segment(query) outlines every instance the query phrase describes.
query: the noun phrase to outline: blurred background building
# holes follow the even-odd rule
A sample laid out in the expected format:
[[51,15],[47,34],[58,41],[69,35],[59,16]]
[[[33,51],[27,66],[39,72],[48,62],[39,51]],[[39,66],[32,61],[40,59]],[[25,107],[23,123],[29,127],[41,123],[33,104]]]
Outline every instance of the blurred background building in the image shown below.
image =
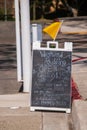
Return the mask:
[[[48,19],[53,19],[61,17],[70,17],[83,16],[87,16],[87,0],[30,0],[30,16],[31,20],[39,19],[43,18]],[[15,17],[14,0],[0,0],[0,20],[14,20]]]
[[14,0],[0,0],[0,20],[10,20],[14,19],[14,13],[15,15],[14,6]]

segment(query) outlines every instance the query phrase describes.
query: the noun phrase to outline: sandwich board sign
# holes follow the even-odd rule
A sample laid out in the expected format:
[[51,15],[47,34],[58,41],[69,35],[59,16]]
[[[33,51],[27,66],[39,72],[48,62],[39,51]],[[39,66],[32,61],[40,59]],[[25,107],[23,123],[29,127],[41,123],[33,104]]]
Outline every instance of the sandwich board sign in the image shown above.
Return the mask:
[[[71,62],[72,54],[72,43],[70,42],[65,42],[64,44],[64,48],[58,48],[58,42],[54,41],[48,41],[47,43],[47,47],[41,47],[41,43],[38,41],[34,43],[33,42],[33,46],[32,65],[32,84],[30,98],[30,109],[31,111],[40,110],[60,111],[65,111],[66,113],[70,113],[71,107],[71,66],[72,60]],[[53,48],[51,48],[51,44],[56,46]]]

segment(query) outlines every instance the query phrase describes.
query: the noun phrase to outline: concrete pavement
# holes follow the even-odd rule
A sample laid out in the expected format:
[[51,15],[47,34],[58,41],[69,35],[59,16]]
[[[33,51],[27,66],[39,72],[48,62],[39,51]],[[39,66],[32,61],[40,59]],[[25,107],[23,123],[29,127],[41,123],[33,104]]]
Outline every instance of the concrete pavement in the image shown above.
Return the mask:
[[72,111],[72,115],[73,125],[75,130],[87,130],[87,101],[81,100],[76,100],[73,102]]
[[[19,93],[21,94],[4,95],[0,95],[0,130],[16,130],[18,127],[18,130],[24,129],[29,130],[64,130],[86,130],[87,128],[87,102],[83,100],[74,100],[72,106],[72,112],[73,113],[69,114],[58,112],[42,112],[40,111],[30,112],[29,100],[29,96],[28,92],[27,94]],[[72,119],[71,117],[72,115]]]
[[0,109],[2,106],[2,108],[6,107],[4,108],[8,107],[10,108],[11,107],[19,107],[17,108],[24,107],[29,107],[29,93],[19,93],[17,94],[12,94],[4,95],[0,95]]
[[20,94],[6,95],[0,95],[0,130],[25,130],[23,129],[28,130],[72,130],[72,124],[70,123],[71,117],[71,115],[69,114],[58,112],[48,112],[40,111],[30,112],[29,99],[29,94],[25,94],[21,93]]
[[0,130],[41,130],[42,124],[42,116],[41,112],[32,112],[34,113],[29,112],[29,108],[22,108],[24,107],[17,109],[4,108],[0,108]]

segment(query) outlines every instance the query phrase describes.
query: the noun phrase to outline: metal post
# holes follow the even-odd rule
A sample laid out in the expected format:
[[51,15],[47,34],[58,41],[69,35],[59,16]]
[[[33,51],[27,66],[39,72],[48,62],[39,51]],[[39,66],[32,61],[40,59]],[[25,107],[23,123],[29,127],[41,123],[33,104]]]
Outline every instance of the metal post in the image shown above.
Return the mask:
[[40,24],[33,24],[31,25],[32,37],[31,41],[32,39],[32,43],[38,41],[42,42],[42,25]]
[[38,41],[37,30],[37,24],[32,24],[32,42]]
[[17,59],[17,77],[18,81],[22,81],[23,79],[23,71],[22,68],[23,70],[22,61],[22,44],[20,38],[20,24],[19,11],[19,0],[15,0],[15,17],[16,31],[16,45]]
[[20,0],[21,14],[21,24],[22,38],[22,46],[23,50],[22,48],[23,56],[23,77],[24,85],[23,92],[29,92],[29,88],[31,87],[31,70],[32,72],[31,67],[31,49],[30,34],[30,15],[29,4],[29,0]]

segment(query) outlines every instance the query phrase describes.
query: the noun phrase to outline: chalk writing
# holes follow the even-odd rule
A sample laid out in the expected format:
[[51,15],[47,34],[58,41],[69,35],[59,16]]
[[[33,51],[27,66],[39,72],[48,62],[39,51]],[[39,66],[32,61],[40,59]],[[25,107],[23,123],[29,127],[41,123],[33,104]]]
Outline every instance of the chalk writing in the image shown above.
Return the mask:
[[71,93],[71,52],[63,51],[54,51],[38,50],[34,50],[33,53],[33,61],[32,78],[32,82],[31,99],[31,105],[34,106],[51,107],[61,107],[68,108],[70,107]]

